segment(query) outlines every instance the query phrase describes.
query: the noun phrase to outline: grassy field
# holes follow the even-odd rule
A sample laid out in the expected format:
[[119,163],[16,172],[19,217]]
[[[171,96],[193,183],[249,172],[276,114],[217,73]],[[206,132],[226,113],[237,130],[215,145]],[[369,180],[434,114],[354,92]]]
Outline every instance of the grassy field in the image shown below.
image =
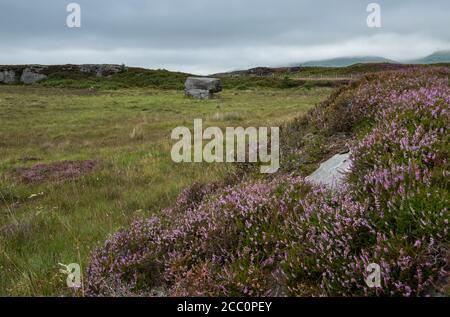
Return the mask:
[[[174,164],[170,157],[171,146],[170,133],[173,128],[182,125],[191,127],[194,118],[203,118],[205,125],[222,127],[231,126],[257,126],[278,125],[301,115],[330,94],[331,88],[318,88],[227,90],[218,98],[207,101],[198,101],[186,98],[180,90],[161,90],[137,88],[100,91],[44,87],[0,86],[0,295],[72,295],[65,285],[65,276],[59,273],[58,263],[80,263],[84,268],[93,248],[102,244],[107,236],[129,223],[135,217],[148,215],[171,204],[181,190],[196,181],[209,181],[222,179],[231,166],[224,164]],[[38,183],[25,183],[16,177],[13,170],[41,163],[52,163],[66,160],[96,160],[100,163],[95,170],[73,181],[50,181]]]

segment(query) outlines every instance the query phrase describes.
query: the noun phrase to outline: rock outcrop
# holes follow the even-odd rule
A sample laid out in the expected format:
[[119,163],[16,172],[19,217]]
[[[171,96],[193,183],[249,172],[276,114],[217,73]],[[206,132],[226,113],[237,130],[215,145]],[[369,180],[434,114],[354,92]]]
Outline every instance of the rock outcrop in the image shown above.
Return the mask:
[[207,99],[211,97],[215,93],[222,91],[222,87],[220,79],[215,78],[192,77],[188,77],[185,83],[185,91],[186,95],[199,99]]
[[83,73],[87,76],[106,77],[125,71],[126,69],[125,65],[103,64],[84,64],[80,65],[3,65],[5,66],[0,65],[0,83],[9,84],[19,82],[26,84],[32,84],[44,79],[53,74],[64,75],[76,74]]
[[121,65],[111,64],[82,64],[84,65],[79,65],[79,71],[83,73],[95,74],[95,76],[100,77],[104,77],[113,75],[119,73],[123,71],[125,66]]
[[0,69],[0,83],[4,83],[7,84],[14,83],[16,80],[15,70],[5,70],[1,71]]
[[342,154],[338,154],[334,156],[328,160],[322,163],[318,169],[313,173],[307,177],[306,176],[306,181],[316,185],[322,185],[330,189],[336,189],[342,186],[345,182],[345,174],[350,171],[351,165],[350,153],[346,153]]
[[43,79],[47,78],[47,76],[46,75],[39,73],[44,69],[39,67],[40,68],[25,68],[23,71],[20,79],[22,83],[27,84],[32,84]]

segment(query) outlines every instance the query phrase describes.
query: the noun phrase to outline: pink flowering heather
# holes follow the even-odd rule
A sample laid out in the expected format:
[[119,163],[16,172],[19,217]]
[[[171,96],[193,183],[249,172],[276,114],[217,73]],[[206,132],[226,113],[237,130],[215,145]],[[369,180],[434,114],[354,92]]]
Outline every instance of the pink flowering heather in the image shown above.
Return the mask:
[[374,128],[353,147],[354,172],[350,175],[352,192],[356,199],[368,202],[367,216],[376,229],[380,238],[368,256],[372,262],[382,263],[386,272],[382,293],[390,295],[402,295],[407,296],[420,294],[430,286],[440,276],[445,277],[448,258],[448,215],[449,197],[448,193],[449,153],[448,127],[450,120],[450,89],[448,85],[448,75],[439,77],[430,76],[425,85],[422,78],[409,73],[410,78],[405,89],[391,93],[387,99],[377,101]]
[[[413,68],[407,70],[381,73],[369,76],[346,90],[332,96],[332,101],[313,111],[314,123],[328,132],[350,130],[354,138],[350,145],[353,163],[347,186],[336,192],[311,186],[300,177],[280,175],[270,180],[255,180],[221,188],[217,185],[195,185],[181,194],[173,207],[147,219],[136,220],[130,227],[115,234],[100,248],[95,251],[87,273],[89,295],[117,295],[120,289],[132,295],[235,296],[296,296],[300,295],[377,296],[410,296],[425,295],[448,278],[449,240],[448,225],[449,190],[448,137],[450,94],[448,83],[449,70],[438,68]],[[381,266],[381,288],[369,288],[365,282],[367,266],[373,262]],[[349,116],[332,119],[332,114]]]

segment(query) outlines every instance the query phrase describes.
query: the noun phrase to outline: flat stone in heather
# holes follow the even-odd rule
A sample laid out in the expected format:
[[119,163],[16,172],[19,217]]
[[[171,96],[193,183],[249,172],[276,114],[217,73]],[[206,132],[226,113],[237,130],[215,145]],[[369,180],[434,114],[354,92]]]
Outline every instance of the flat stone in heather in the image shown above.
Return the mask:
[[334,156],[328,160],[322,163],[318,169],[313,173],[306,178],[306,180],[313,184],[318,185],[323,185],[328,188],[332,189],[336,189],[340,187],[345,184],[345,174],[350,171],[351,165],[350,153],[346,153],[344,154],[338,154]]

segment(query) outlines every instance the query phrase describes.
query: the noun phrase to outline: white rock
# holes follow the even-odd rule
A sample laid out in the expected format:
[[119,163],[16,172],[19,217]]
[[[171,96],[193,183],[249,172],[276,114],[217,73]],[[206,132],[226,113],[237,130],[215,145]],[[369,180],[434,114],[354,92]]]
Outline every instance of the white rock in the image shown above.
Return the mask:
[[343,154],[338,154],[334,156],[328,160],[322,163],[318,169],[313,173],[307,177],[306,176],[306,181],[310,182],[316,185],[323,185],[331,189],[337,189],[345,183],[345,174],[350,171],[351,165],[350,153]]

